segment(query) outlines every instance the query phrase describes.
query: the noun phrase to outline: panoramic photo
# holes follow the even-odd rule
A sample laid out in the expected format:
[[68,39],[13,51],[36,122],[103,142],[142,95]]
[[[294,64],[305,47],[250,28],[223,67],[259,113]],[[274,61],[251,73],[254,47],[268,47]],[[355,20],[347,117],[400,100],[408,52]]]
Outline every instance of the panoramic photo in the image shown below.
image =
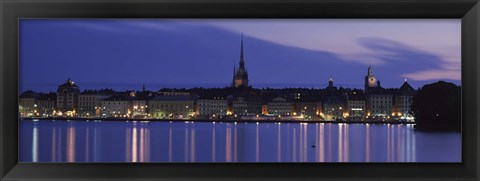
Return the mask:
[[217,162],[462,162],[461,104],[461,19],[455,19],[30,19],[19,19],[19,31],[19,162],[172,162],[176,163],[191,162],[202,163]]

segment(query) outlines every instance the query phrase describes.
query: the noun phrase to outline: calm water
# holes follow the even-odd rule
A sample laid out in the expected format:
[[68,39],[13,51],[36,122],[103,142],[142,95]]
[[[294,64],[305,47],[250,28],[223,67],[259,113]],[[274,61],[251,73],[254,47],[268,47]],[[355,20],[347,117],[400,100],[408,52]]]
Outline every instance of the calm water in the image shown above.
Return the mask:
[[152,122],[137,122],[105,121],[101,122],[69,121],[20,121],[20,162],[461,162],[461,133],[427,133],[415,131],[412,125],[334,124],[268,123],[218,123]]

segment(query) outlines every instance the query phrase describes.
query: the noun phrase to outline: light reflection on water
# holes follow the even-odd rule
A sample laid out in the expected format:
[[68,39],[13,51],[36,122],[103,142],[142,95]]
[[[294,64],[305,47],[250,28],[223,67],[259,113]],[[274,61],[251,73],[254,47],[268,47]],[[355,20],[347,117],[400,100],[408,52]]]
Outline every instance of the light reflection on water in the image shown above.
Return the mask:
[[415,131],[412,125],[372,124],[335,124],[313,123],[308,124],[290,123],[262,123],[258,124],[252,123],[245,124],[219,123],[149,122],[111,122],[107,121],[95,122],[71,121],[21,121],[20,128],[20,162],[418,162],[461,162],[461,133],[427,133]]

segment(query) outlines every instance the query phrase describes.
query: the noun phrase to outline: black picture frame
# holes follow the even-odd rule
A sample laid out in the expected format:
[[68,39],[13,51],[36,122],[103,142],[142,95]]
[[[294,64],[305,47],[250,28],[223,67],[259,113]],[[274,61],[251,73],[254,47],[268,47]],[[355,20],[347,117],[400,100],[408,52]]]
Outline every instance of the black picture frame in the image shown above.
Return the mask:
[[[35,0],[0,0],[0,110],[0,179],[7,180],[154,180],[298,180],[302,179],[319,180],[472,180],[479,180],[480,167],[479,156],[480,147],[479,132],[479,110],[480,30],[480,5],[477,0],[296,0],[138,0]],[[253,163],[91,163],[18,163],[18,50],[18,28],[19,18],[294,18],[423,18],[453,18],[462,19],[462,159],[462,163]]]

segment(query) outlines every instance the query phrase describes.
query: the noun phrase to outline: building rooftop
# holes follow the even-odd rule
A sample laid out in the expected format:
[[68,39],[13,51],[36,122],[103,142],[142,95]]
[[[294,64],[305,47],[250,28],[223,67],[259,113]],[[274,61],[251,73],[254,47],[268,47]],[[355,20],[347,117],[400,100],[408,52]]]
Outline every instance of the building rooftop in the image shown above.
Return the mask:
[[157,95],[159,96],[155,96],[151,101],[192,101],[192,99],[190,97],[186,96],[181,96],[165,95]]
[[78,87],[74,82],[69,79],[67,79],[66,83],[60,85],[59,87]]
[[410,91],[415,91],[411,85],[406,81],[402,84],[402,85],[399,90],[401,91],[410,92],[408,91],[412,92]]
[[31,90],[28,90],[20,94],[19,98],[36,98],[38,97],[38,93]]
[[104,99],[103,101],[127,101],[132,100],[129,96],[121,95],[113,95],[109,97]]
[[365,93],[364,95],[363,91],[354,91],[348,94],[348,100],[365,100]]
[[66,83],[62,84],[59,86],[58,87],[57,92],[67,91],[70,92],[79,92],[79,86],[77,86],[74,82],[69,79],[67,79]]
[[56,95],[57,97],[56,93],[50,93],[44,94],[46,93],[40,93],[38,97],[38,100],[41,101],[55,101],[56,99]]

